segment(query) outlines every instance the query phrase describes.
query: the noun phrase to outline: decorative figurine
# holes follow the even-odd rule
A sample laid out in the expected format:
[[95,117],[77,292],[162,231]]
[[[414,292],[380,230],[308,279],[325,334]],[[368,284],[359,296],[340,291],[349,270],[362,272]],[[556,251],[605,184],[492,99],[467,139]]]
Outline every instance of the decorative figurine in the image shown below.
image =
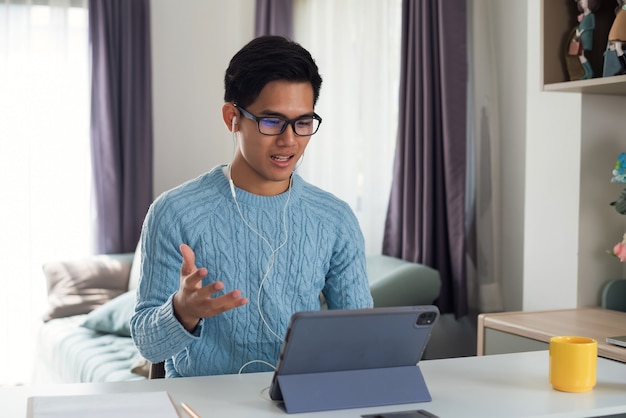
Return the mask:
[[610,48],[611,53],[615,53],[619,62],[619,69],[616,68],[611,75],[615,75],[626,74],[626,57],[623,49],[623,45],[626,41],[626,0],[617,0],[618,5],[615,11],[616,15],[608,35],[608,47],[607,52],[605,55],[605,60],[609,59],[608,55]]
[[582,47],[580,40],[576,35],[577,27],[573,27],[568,35],[564,53],[564,61],[567,73],[570,81],[581,80],[584,75],[584,70],[579,59],[579,54],[581,53]]
[[580,79],[588,79],[593,78],[594,74],[590,64],[584,53],[591,51],[593,46],[593,32],[595,28],[595,17],[594,13],[598,8],[600,4],[599,0],[576,0],[578,9],[581,12],[578,16],[578,21],[579,23],[576,29],[576,34],[575,38],[581,43],[578,52],[578,57],[585,74]]

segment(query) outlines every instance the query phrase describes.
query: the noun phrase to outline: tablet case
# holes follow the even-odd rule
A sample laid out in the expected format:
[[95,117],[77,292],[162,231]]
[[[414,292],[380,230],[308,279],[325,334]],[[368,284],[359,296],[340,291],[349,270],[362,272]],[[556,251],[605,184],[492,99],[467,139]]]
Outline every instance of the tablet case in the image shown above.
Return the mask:
[[436,306],[412,306],[351,310],[331,310],[300,312],[293,315],[288,328],[270,390],[270,397],[275,400],[283,400],[285,410],[289,413],[296,413],[431,401],[431,397],[418,364],[429,339],[432,327],[440,314]]

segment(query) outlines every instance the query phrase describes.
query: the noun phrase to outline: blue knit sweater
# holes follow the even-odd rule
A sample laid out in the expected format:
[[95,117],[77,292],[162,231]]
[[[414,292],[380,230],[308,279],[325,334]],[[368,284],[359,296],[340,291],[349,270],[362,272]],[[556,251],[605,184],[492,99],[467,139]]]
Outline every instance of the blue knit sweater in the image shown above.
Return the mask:
[[[167,377],[237,373],[244,364],[251,362],[242,372],[271,371],[270,367],[257,360],[276,365],[283,337],[290,318],[294,312],[320,309],[320,292],[324,293],[329,309],[348,309],[369,307],[373,305],[365,270],[364,241],[356,218],[347,203],[293,175],[291,191],[268,197],[251,194],[241,189],[235,189],[240,215],[221,166],[161,195],[150,207],[143,226],[141,276],[137,294],[138,302],[131,323],[131,332],[136,345],[143,356],[153,362],[165,361]],[[181,243],[187,243],[195,252],[197,266],[209,269],[203,285],[220,279],[225,285],[223,292],[239,289],[250,300],[248,304],[213,317],[202,319],[192,334],[186,331],[174,316],[172,299],[179,286],[182,257],[178,249]],[[286,237],[286,242],[275,254],[275,260],[259,293],[262,279],[268,269],[272,252],[284,242]],[[266,243],[251,228],[267,239]],[[282,214],[287,203],[285,222]]]

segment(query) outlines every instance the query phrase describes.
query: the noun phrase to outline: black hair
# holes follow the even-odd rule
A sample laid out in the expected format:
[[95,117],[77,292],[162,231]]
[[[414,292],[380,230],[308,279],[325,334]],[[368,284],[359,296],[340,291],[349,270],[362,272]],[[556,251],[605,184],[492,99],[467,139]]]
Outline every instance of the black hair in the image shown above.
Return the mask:
[[269,82],[283,80],[297,82],[309,82],[313,88],[314,98],[314,105],[317,101],[322,82],[317,66],[310,53],[299,44],[281,36],[264,36],[253,39],[233,56],[225,73],[224,83],[225,91],[224,98],[225,102],[233,102],[245,108],[257,99],[261,91]]

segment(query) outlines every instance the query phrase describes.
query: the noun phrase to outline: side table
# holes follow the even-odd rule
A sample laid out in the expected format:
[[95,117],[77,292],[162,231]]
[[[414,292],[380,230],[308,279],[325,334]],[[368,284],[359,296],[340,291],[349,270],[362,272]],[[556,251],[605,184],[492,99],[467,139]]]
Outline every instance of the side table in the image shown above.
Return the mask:
[[626,348],[606,343],[606,336],[613,336],[626,335],[626,312],[615,311],[601,308],[577,308],[562,310],[518,312],[487,313],[478,315],[477,355],[510,353],[517,352],[547,350],[550,337],[560,335],[576,335],[594,338],[598,341],[598,356],[626,363]]

